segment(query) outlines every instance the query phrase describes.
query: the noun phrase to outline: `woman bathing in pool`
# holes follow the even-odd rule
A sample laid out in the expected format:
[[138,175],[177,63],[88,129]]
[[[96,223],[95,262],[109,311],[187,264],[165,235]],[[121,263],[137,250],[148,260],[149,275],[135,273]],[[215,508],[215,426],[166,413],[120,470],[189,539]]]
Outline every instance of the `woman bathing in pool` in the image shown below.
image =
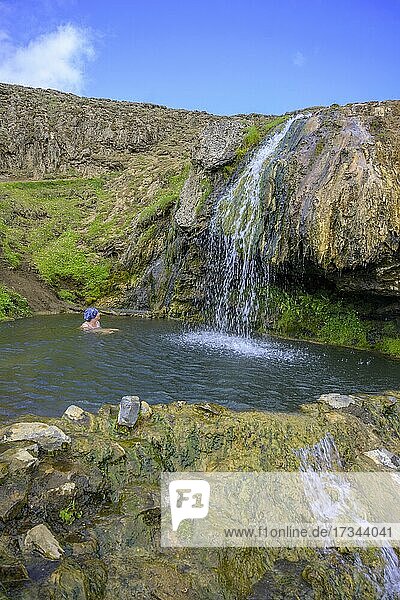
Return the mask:
[[84,321],[80,327],[80,329],[90,332],[99,333],[112,333],[120,330],[108,328],[104,329],[101,327],[100,320],[101,315],[99,311],[93,307],[89,307],[84,312]]

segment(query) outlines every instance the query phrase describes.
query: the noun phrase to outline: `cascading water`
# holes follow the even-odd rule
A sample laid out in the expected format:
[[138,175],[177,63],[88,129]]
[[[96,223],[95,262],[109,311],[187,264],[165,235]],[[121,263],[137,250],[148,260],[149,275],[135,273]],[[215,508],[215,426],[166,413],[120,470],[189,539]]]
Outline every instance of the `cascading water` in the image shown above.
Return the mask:
[[[349,486],[344,476],[337,472],[343,469],[343,465],[332,435],[328,434],[313,446],[300,449],[296,453],[300,460],[300,468],[304,476],[304,489],[310,505],[317,520],[325,521],[337,515],[338,511],[342,510],[348,514],[352,512],[349,502]],[[396,553],[390,545],[385,545],[380,550],[384,564],[383,581],[378,581],[374,572],[363,564],[360,555],[356,553],[354,559],[354,566],[363,577],[370,582],[376,591],[377,597],[383,600],[391,600],[400,597],[400,564]],[[335,490],[335,502],[332,502],[332,490]],[[337,552],[330,548],[327,552]],[[325,477],[320,477],[323,472]]]
[[299,114],[288,119],[282,129],[266,140],[255,153],[238,178],[233,181],[217,201],[210,225],[210,257],[208,289],[208,310],[212,327],[221,332],[231,332],[248,337],[258,310],[258,289],[261,284],[268,284],[269,275],[268,268],[261,264],[260,252],[263,241],[263,227],[264,219],[260,185],[263,171],[274,157],[294,121],[310,115]]

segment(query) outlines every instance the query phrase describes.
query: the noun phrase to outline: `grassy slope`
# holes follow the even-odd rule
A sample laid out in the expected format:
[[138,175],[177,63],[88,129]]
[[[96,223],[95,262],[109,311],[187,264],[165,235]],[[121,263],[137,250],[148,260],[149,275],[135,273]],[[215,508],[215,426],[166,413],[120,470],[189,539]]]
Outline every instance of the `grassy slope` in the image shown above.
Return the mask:
[[114,210],[115,198],[109,185],[115,175],[86,179],[74,179],[0,183],[0,250],[3,260],[10,269],[34,267],[41,279],[55,289],[59,298],[67,301],[91,303],[114,293],[127,277],[118,260],[118,253],[126,248],[136,230],[137,239],[135,273],[137,277],[146,266],[146,249],[155,229],[169,215],[177,200],[187,173],[187,168],[181,173],[175,174],[162,184],[151,200],[145,204],[139,202],[131,202],[128,209],[120,211]]
[[0,183],[1,210],[0,215],[0,238],[3,257],[10,267],[17,268],[28,263],[35,267],[44,281],[56,288],[60,298],[70,300],[84,300],[90,302],[105,291],[110,270],[110,262],[104,258],[99,250],[104,232],[96,231],[96,222],[107,207],[107,195],[104,189],[104,179],[79,179]]

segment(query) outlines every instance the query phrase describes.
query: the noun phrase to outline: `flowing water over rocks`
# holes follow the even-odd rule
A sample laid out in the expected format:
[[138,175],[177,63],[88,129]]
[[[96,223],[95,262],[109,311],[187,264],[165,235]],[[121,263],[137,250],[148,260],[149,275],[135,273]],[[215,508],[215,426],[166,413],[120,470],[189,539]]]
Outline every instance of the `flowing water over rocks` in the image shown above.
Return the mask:
[[[133,429],[117,426],[118,406],[104,405],[96,415],[86,412],[86,420],[73,421],[67,416],[54,419],[39,418],[47,425],[61,429],[72,441],[56,451],[40,450],[36,462],[21,472],[10,471],[11,454],[32,446],[31,440],[5,441],[4,437],[11,424],[0,422],[0,574],[2,599],[13,600],[149,600],[172,597],[176,600],[244,600],[248,598],[287,600],[382,600],[382,591],[392,600],[396,598],[392,586],[397,567],[395,554],[384,556],[377,550],[330,550],[271,548],[161,549],[159,545],[159,479],[161,471],[297,471],[301,468],[335,467],[339,456],[345,471],[368,470],[373,463],[364,455],[379,445],[399,453],[400,394],[379,396],[357,395],[357,408],[362,419],[355,415],[353,406],[336,410],[325,403],[309,404],[298,415],[261,412],[234,412],[212,404],[189,405],[183,402],[154,406],[151,413],[142,413]],[[63,551],[50,559],[43,555],[45,539]],[[36,539],[40,554],[29,542],[39,526],[44,535]],[[24,422],[32,422],[32,417],[25,417]]]
[[[328,432],[318,443],[311,447],[305,447],[296,452],[300,460],[300,468],[303,473],[304,487],[317,522],[323,523],[341,513],[349,515],[356,514],[356,509],[349,501],[349,484],[344,475],[340,474],[344,466],[332,435]],[[355,563],[357,570],[357,575],[363,577],[375,590],[377,595],[384,600],[389,600],[400,597],[400,565],[398,556],[390,544],[385,544],[379,551],[383,559],[383,575],[375,572],[363,563],[360,557],[357,553]],[[327,549],[327,553],[336,553],[335,549]],[[360,525],[369,525],[366,521],[360,521]],[[330,547],[329,539],[326,546]],[[325,476],[320,478],[323,471]]]
[[246,336],[250,334],[254,320],[257,314],[259,286],[263,284],[268,285],[269,273],[268,265],[263,264],[261,260],[262,245],[268,245],[268,240],[264,236],[264,207],[261,192],[261,181],[263,172],[272,160],[293,123],[310,115],[299,114],[288,119],[281,129],[266,139],[251,157],[244,169],[232,182],[224,193],[218,199],[210,225],[209,271],[210,275],[207,283],[208,309],[211,323],[218,331],[233,332]]

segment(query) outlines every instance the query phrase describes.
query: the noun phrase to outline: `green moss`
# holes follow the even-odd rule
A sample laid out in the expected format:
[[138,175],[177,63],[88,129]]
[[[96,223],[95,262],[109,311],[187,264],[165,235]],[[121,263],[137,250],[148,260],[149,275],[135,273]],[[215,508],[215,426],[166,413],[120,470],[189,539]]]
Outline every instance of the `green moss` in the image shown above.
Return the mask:
[[389,355],[400,358],[400,337],[395,338],[385,337],[377,343],[376,347],[381,351]]
[[236,151],[234,160],[231,164],[223,166],[223,175],[227,178],[231,177],[237,168],[240,162],[251,149],[257,146],[268,133],[274,128],[285,122],[290,117],[287,115],[283,115],[270,120],[261,125],[252,125],[245,132],[242,143]]
[[76,232],[68,230],[33,254],[33,260],[41,275],[45,281],[56,287],[68,283],[77,289],[77,295],[88,302],[95,300],[106,292],[107,282],[110,270],[110,263],[105,259],[99,258],[96,254],[81,247],[79,236]]
[[188,164],[180,174],[172,176],[169,180],[167,185],[159,191],[152,203],[144,208],[139,214],[138,219],[138,225],[143,227],[158,219],[167,215],[178,200],[184,183],[188,175],[189,170],[189,166]]
[[354,347],[364,349],[374,349],[396,358],[400,358],[400,338],[398,326],[394,321],[383,322],[371,319],[371,312],[375,314],[376,306],[356,297],[350,300],[331,292],[323,292],[309,293],[299,290],[285,291],[273,285],[266,294],[260,293],[260,314],[264,314],[264,322],[259,324],[259,332],[275,332],[279,335],[304,339],[336,345]]
[[269,293],[267,305],[269,325],[280,334],[307,339],[311,339],[327,343],[362,348],[367,348],[371,345],[367,342],[368,324],[362,321],[353,306],[344,304],[341,300],[335,299],[323,294],[311,294],[299,291],[286,292],[277,288],[272,288]]
[[61,289],[57,291],[57,296],[62,300],[69,302],[75,302],[77,298],[76,294],[75,293],[65,289]]
[[315,155],[318,156],[322,153],[325,143],[321,140],[320,140],[316,143],[315,150]]
[[212,192],[213,191],[213,187],[211,182],[208,177],[204,177],[201,181],[201,186],[202,194],[196,206],[195,210],[196,216],[199,216],[202,212],[205,205],[206,201]]
[[27,300],[19,294],[8,289],[1,285],[0,286],[0,321],[22,317],[29,316],[31,313]]
[[283,115],[275,118],[265,123],[262,127],[262,135],[265,136],[268,132],[269,134],[270,130],[284,123],[289,119],[289,115]]
[[248,128],[243,139],[241,146],[237,149],[236,154],[237,159],[241,160],[248,150],[255,146],[259,144],[262,138],[262,132],[260,128],[253,124],[250,128]]
[[154,238],[157,230],[157,225],[155,224],[151,224],[148,228],[143,231],[140,236],[137,243],[137,249],[138,247],[142,248],[143,247],[150,241]]
[[67,525],[72,525],[76,519],[82,518],[82,512],[78,510],[75,504],[75,500],[73,500],[67,507],[59,511],[59,516],[62,522],[63,522]]
[[367,333],[368,329],[365,323],[362,322],[357,314],[351,309],[345,309],[344,311],[342,306],[337,306],[338,314],[334,314],[336,309],[332,308],[332,313],[328,314],[325,323],[321,326],[320,335],[321,340],[327,343],[348,346],[356,346],[362,348],[368,348]]
[[173,228],[169,219],[170,213],[178,200],[184,183],[188,175],[189,169],[188,164],[181,172],[170,177],[167,183],[156,195],[153,202],[140,211],[136,220],[138,238],[132,252],[132,256],[129,267],[129,282],[132,287],[139,285],[150,263],[158,257],[168,245],[168,239],[173,233]]
[[236,170],[237,166],[236,161],[234,164],[226,165],[223,168],[223,174],[226,179],[230,178]]

